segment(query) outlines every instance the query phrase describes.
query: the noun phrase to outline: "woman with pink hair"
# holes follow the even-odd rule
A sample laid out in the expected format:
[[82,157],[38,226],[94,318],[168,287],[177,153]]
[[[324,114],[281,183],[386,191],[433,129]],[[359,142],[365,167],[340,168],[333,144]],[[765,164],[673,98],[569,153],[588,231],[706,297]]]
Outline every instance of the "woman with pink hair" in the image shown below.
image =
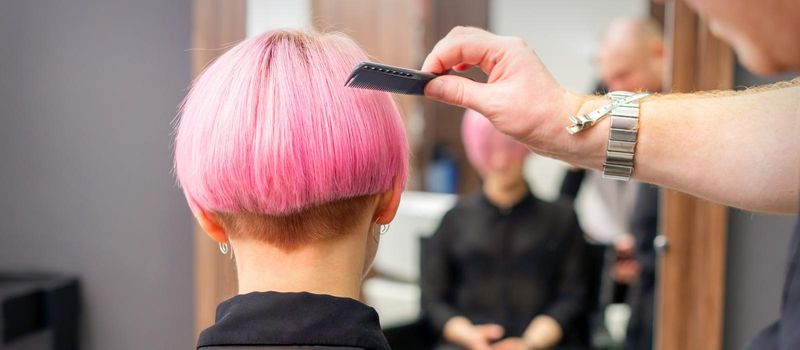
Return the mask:
[[421,271],[422,305],[426,318],[435,332],[442,337],[438,350],[462,349],[475,350],[574,348],[586,348],[586,335],[581,330],[586,294],[582,260],[585,243],[571,204],[565,202],[553,203],[540,200],[533,195],[523,175],[523,166],[529,151],[524,145],[497,131],[487,119],[475,111],[469,110],[465,113],[462,125],[462,138],[468,158],[483,180],[480,193],[464,198],[444,216],[438,229],[425,245]]
[[388,349],[375,310],[357,301],[362,281],[373,260],[379,240],[379,231],[393,220],[407,176],[408,148],[401,117],[391,97],[385,93],[347,88],[343,85],[352,67],[367,57],[351,39],[339,34],[322,34],[282,30],[269,32],[240,43],[216,60],[195,80],[182,108],[175,139],[175,171],[193,214],[207,234],[220,244],[222,253],[235,254],[240,294],[218,305],[216,323],[200,335],[198,349],[234,346],[326,348]]

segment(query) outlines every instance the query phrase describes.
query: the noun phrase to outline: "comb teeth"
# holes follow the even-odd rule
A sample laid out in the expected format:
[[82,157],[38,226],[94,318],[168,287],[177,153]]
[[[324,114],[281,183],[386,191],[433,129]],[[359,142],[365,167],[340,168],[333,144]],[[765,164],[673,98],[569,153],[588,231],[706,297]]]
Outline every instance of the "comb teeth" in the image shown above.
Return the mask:
[[355,76],[347,85],[349,87],[362,89],[366,89],[389,92],[394,93],[408,93],[406,89],[403,89],[397,86],[389,85],[383,82],[372,81],[372,79],[364,78],[359,76]]
[[403,68],[368,62],[363,62],[356,66],[347,81],[345,85],[349,87],[382,91],[396,93],[419,95],[423,95],[425,85],[432,79],[436,77],[436,75],[424,72]]
[[363,89],[367,89],[381,91],[396,93],[400,93],[404,92],[404,90],[379,84],[375,84],[367,82],[354,82],[347,86],[354,88]]

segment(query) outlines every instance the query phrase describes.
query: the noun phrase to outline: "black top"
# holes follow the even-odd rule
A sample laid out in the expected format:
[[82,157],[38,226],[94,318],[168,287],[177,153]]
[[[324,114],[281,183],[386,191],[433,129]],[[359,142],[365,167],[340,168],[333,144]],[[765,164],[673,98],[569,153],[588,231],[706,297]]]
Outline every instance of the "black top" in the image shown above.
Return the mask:
[[240,348],[304,348],[319,349],[334,348],[339,350],[348,349],[385,350],[391,349],[381,331],[377,313],[373,308],[352,299],[306,293],[255,292],[236,296],[220,304],[217,308],[215,324],[202,332],[198,341],[198,349],[208,350],[220,347],[227,349],[231,347]]
[[630,222],[631,233],[635,239],[634,257],[640,266],[640,272],[638,277],[628,288],[626,300],[631,309],[631,313],[626,333],[624,350],[643,349],[652,349],[656,270],[656,253],[653,242],[657,235],[659,204],[659,187],[641,183]]
[[510,209],[501,209],[495,206],[482,193],[467,198],[459,203],[444,216],[438,229],[426,244],[422,257],[421,281],[423,310],[437,332],[441,331],[447,320],[458,315],[465,316],[474,323],[497,323],[505,327],[507,337],[520,336],[535,316],[542,314],[551,315],[565,330],[583,310],[585,299],[585,284],[581,262],[585,243],[574,212],[570,204],[544,202],[529,194]]
[[586,173],[586,169],[577,169],[575,170],[568,170],[565,175],[560,188],[560,198],[572,201],[576,199],[582,183],[585,177]]
[[642,268],[638,279],[643,286],[649,290],[655,287],[656,253],[653,242],[657,235],[659,206],[659,188],[648,184],[641,184],[636,200],[630,223],[631,233],[635,238],[636,246],[634,250],[634,257]]

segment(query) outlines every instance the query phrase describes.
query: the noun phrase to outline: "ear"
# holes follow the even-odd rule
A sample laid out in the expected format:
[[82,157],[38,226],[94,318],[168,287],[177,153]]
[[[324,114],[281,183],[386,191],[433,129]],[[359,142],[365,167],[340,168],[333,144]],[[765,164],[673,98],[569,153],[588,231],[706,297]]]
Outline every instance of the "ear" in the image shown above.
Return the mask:
[[398,210],[402,192],[403,192],[403,187],[398,177],[395,177],[393,183],[392,189],[381,194],[380,193],[378,206],[373,216],[372,220],[378,224],[382,225],[385,224],[389,224],[394,218]]
[[195,211],[195,216],[201,228],[206,232],[209,237],[218,242],[228,242],[228,237],[227,233],[223,227],[220,223],[218,217],[212,213],[209,213],[199,209]]

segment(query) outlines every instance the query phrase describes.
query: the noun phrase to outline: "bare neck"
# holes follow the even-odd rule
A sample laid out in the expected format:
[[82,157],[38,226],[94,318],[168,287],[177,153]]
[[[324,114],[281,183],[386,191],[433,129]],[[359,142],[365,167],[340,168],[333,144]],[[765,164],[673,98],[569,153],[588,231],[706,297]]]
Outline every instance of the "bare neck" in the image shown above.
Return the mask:
[[522,176],[516,181],[505,183],[501,183],[490,178],[486,178],[483,184],[483,191],[489,201],[498,207],[503,208],[509,208],[515,205],[527,195],[529,191],[528,185]]
[[236,259],[239,287],[239,294],[268,291],[287,292],[306,292],[359,299],[362,281],[366,270],[366,257],[369,245],[374,244],[372,235],[366,233],[371,229],[371,225],[365,224],[349,232],[330,239],[317,241],[303,247],[287,252],[265,242],[249,239],[238,239],[231,242]]

